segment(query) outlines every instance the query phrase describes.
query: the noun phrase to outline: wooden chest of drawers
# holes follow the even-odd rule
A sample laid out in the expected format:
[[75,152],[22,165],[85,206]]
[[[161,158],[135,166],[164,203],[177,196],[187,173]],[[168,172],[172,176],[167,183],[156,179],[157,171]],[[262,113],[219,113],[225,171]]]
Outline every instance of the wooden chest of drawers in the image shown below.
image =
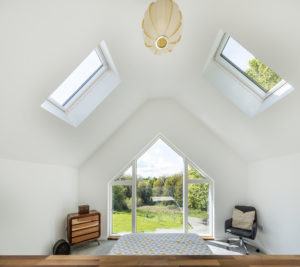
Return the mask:
[[74,213],[68,215],[67,219],[68,227],[67,225],[68,238],[70,245],[73,245],[89,241],[97,240],[100,237],[101,233],[101,217],[100,213],[94,210],[93,210],[86,214],[82,214]]

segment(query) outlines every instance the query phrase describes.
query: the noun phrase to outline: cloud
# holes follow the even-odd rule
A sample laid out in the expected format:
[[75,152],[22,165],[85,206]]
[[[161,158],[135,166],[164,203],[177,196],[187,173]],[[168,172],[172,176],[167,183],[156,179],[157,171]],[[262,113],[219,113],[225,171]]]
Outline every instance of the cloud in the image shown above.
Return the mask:
[[173,150],[166,144],[161,140],[159,140],[151,147],[138,159],[137,164],[137,173],[138,177],[154,177],[167,176],[172,175],[176,173],[183,173],[183,159]]

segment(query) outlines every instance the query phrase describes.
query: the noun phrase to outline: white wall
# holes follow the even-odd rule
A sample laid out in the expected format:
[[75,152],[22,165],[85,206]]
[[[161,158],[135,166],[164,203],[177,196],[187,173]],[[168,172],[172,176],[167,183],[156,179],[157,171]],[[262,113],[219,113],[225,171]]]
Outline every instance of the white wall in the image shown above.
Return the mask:
[[0,254],[50,254],[54,242],[61,238],[65,238],[65,221],[68,213],[76,211],[77,207],[78,189],[78,171],[72,168],[50,165],[37,164],[33,163],[0,159]]
[[253,163],[249,165],[248,189],[248,199],[249,203],[257,208],[258,212],[258,220],[263,229],[259,231],[257,236],[256,241],[266,253],[279,254],[300,254],[300,206],[300,195],[299,191],[300,185],[300,154],[291,155],[269,159]]
[[163,135],[207,173],[215,181],[215,234],[216,238],[224,236],[223,221],[231,215],[233,205],[247,203],[256,207],[258,211],[259,223],[263,228],[257,235],[256,241],[260,247],[268,253],[300,254],[300,232],[299,228],[300,222],[299,208],[300,198],[299,190],[300,186],[300,154],[286,156],[255,162],[248,165],[211,131],[190,113],[171,100],[153,100],[146,103],[79,168],[79,177],[76,169],[66,167],[0,159],[0,254],[49,254],[55,241],[61,238],[65,238],[65,229],[66,215],[71,212],[76,211],[79,197],[79,204],[90,204],[91,208],[99,210],[102,215],[102,238],[107,238],[107,197],[108,181],[119,173],[119,171],[159,133]]
[[224,220],[232,215],[232,209],[235,204],[242,204],[246,202],[247,165],[226,145],[210,131],[198,120],[191,114],[171,100],[154,100],[147,102],[101,147],[79,168],[79,198],[80,204],[88,203],[91,207],[100,211],[102,215],[102,238],[106,238],[107,234],[107,214],[108,198],[107,193],[109,180],[115,176],[135,155],[160,132],[181,151],[191,159],[211,177],[215,180],[215,236],[224,236]]

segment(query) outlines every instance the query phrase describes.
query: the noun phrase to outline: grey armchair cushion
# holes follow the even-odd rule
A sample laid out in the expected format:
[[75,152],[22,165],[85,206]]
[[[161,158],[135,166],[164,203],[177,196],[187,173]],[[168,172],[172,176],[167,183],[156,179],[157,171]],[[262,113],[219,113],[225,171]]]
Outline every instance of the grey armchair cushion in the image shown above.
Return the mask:
[[251,230],[247,230],[231,227],[229,228],[228,228],[226,232],[239,236],[245,237],[247,238],[251,238],[252,234],[252,231]]

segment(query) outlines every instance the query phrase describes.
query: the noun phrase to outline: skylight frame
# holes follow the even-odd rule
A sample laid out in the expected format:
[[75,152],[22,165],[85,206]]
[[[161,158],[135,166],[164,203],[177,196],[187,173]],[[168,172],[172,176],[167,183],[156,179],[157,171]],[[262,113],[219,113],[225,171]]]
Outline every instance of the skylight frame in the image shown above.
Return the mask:
[[106,65],[100,69],[103,71],[100,71],[89,80],[81,91],[63,108],[59,105],[57,105],[50,101],[48,96],[46,99],[41,105],[42,108],[52,114],[58,118],[75,127],[77,127],[100,105],[112,92],[121,82],[119,74],[112,57],[106,44],[103,39],[100,43],[93,51],[96,50],[98,55],[101,59],[101,62]]
[[286,81],[276,84],[266,95],[260,88],[256,87],[254,83],[241,73],[223,58],[220,55],[227,39],[230,35],[221,29],[220,29],[217,34],[216,38],[213,43],[207,58],[203,71],[203,75],[215,89],[219,91],[243,112],[247,114],[248,116],[253,118],[279,101],[294,91],[296,89]]
[[241,69],[228,59],[224,58],[226,57],[222,55],[222,53],[228,41],[231,36],[227,33],[224,33],[224,34],[214,56],[214,60],[225,70],[229,72],[237,81],[241,83],[248,88],[251,93],[252,93],[262,101],[263,101],[280,89],[287,85],[287,82],[283,79],[279,82],[271,89],[268,91],[261,87],[257,82],[252,79],[247,75]]
[[[108,65],[103,54],[101,50],[98,46],[90,52],[95,51],[102,65],[98,71],[97,71],[86,80],[76,91],[70,98],[65,105],[62,105],[55,100],[51,96],[55,90],[49,95],[48,100],[50,102],[58,108],[64,112],[66,112],[71,109],[72,109],[73,104],[74,105],[79,101],[81,97],[85,97],[83,96],[88,93],[89,90],[100,77],[104,74],[108,67]],[[75,69],[80,66],[80,64],[85,60],[83,59],[79,65],[71,72],[63,82],[67,79],[68,79]]]

